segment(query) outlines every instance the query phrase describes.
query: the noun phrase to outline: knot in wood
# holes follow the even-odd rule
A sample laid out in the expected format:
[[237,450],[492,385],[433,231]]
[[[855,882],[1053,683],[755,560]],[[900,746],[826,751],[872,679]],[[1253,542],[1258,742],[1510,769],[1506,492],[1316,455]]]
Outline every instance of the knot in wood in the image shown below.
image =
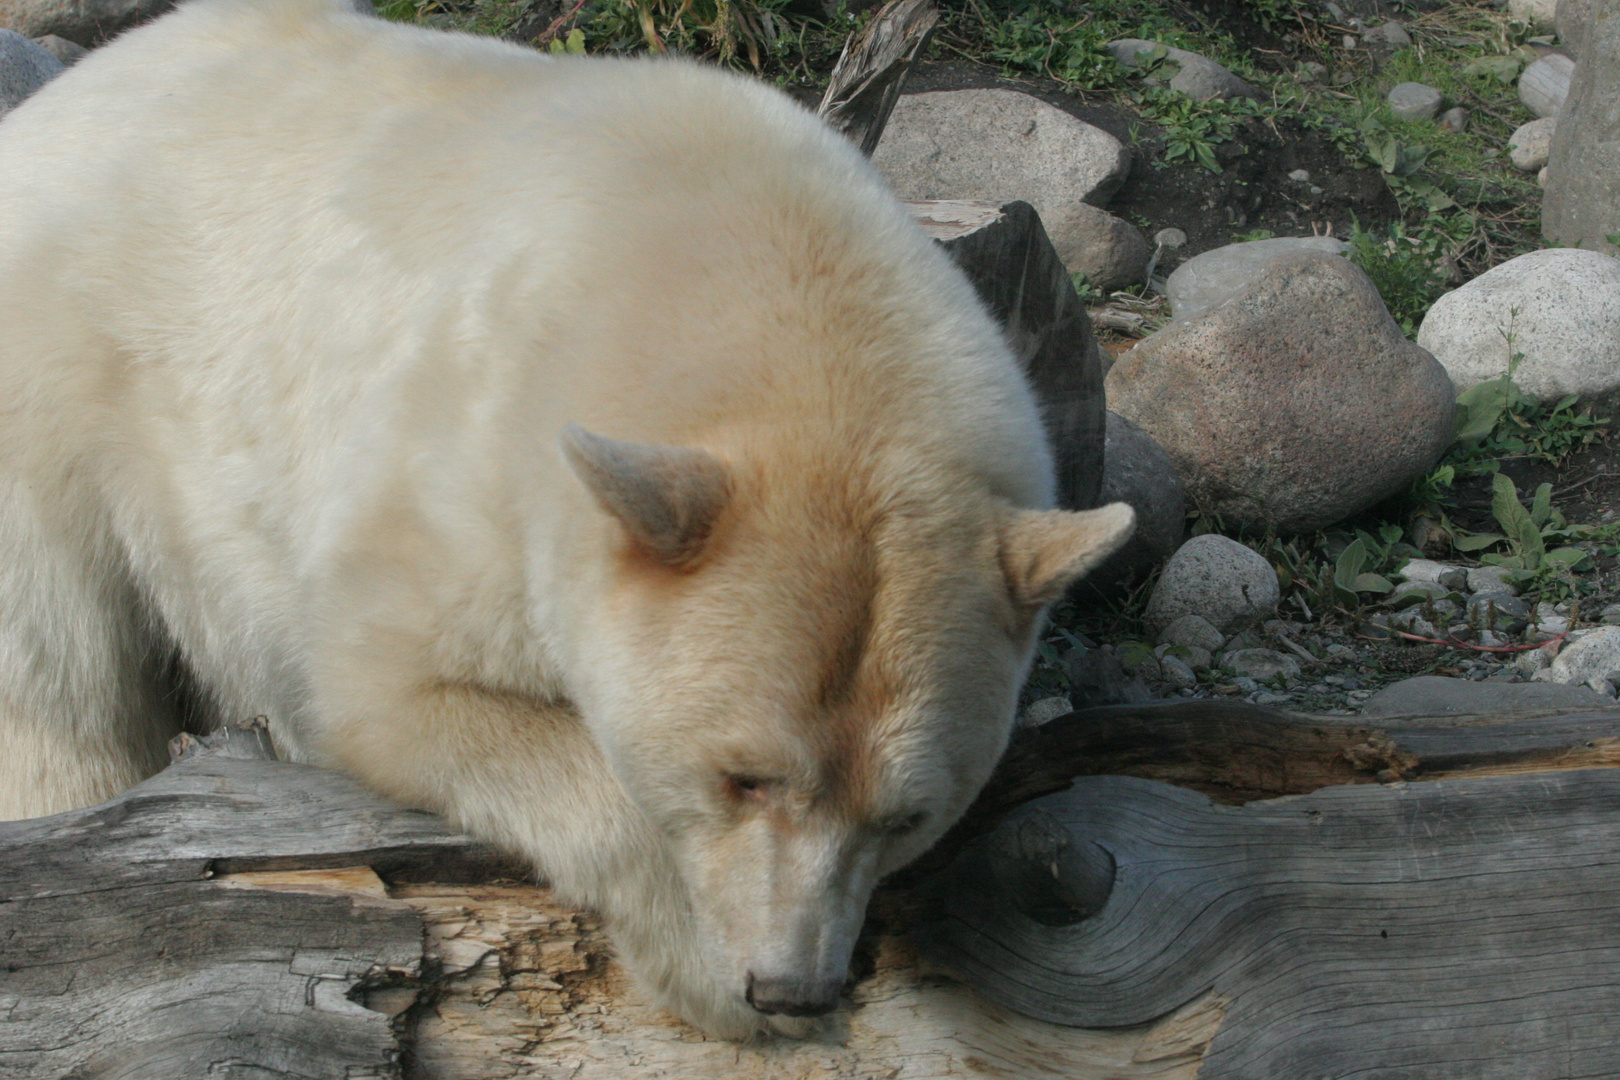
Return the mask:
[[989,861],[994,880],[1010,906],[1032,920],[1048,926],[1069,926],[1101,911],[1111,893],[1115,877],[1115,860],[1109,851],[1090,841],[1077,841],[1062,823],[1045,811],[1034,808],[1003,823],[989,838]]

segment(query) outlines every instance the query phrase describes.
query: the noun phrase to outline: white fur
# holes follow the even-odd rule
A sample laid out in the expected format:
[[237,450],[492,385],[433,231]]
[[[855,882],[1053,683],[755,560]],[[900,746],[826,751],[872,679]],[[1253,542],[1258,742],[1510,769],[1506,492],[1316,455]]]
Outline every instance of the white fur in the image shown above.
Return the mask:
[[[740,1037],[765,1022],[744,1000],[747,978],[840,979],[873,881],[921,851],[961,813],[1002,749],[1040,600],[1119,540],[1130,515],[1094,520],[1060,542],[1030,523],[1051,498],[1050,465],[1031,396],[967,283],[915,228],[859,154],[771,89],[684,63],[552,59],[501,43],[401,27],[354,14],[339,0],[197,0],[83,60],[0,123],[0,818],[49,813],[105,798],[156,770],[181,719],[177,669],[209,720],[265,714],[288,757],[337,765],[532,857],[565,895],[606,911],[628,965],[673,1008],[715,1032]],[[613,438],[702,449],[725,466],[733,486],[717,531],[696,568],[649,565],[565,463],[557,439],[571,421]],[[726,777],[770,780],[744,799]]]

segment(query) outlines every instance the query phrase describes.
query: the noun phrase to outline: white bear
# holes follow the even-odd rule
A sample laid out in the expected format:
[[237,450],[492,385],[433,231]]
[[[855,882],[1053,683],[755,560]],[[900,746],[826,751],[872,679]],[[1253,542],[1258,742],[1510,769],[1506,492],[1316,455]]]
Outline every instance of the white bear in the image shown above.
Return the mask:
[[923,235],[857,151],[771,88],[684,62],[555,59],[504,43],[387,24],[333,0],[198,0],[94,53],[0,122],[0,818],[45,814],[101,800],[159,769],[188,708],[196,723],[264,714],[284,756],[338,767],[531,859],[563,897],[605,912],[624,962],[661,1002],[713,1033],[738,1038],[834,1008],[873,883],[927,848],[967,807],[1000,754],[1045,605],[1126,538],[1130,510],[1052,511],[1052,467],[1031,393],[968,282]]

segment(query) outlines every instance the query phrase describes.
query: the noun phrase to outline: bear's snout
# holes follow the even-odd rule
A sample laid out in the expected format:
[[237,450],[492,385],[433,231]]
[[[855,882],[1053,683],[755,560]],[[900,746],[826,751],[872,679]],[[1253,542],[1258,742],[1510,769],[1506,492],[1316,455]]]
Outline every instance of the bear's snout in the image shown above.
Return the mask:
[[753,1008],[764,1014],[779,1014],[796,1017],[808,1017],[825,1015],[836,1009],[842,986],[842,980],[829,980],[817,982],[788,978],[757,978],[753,972],[748,972],[746,998]]

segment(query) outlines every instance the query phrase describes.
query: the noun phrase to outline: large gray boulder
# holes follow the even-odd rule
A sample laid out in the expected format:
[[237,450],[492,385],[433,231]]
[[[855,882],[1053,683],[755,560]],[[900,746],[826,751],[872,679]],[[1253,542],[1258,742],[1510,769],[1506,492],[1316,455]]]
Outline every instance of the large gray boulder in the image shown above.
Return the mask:
[[1557,0],[1555,21],[1558,38],[1565,51],[1576,60],[1582,59],[1584,40],[1593,10],[1593,0]]
[[1130,169],[1130,153],[1116,138],[1030,95],[1003,89],[975,89],[903,95],[898,101],[872,159],[892,188],[905,200],[1022,200],[1035,207],[1058,254],[1072,272],[1085,272],[1083,252],[1098,246],[1098,207],[1110,198]]
[[1166,295],[1170,303],[1172,320],[1177,321],[1201,316],[1253,285],[1278,261],[1308,252],[1345,255],[1350,245],[1331,236],[1283,237],[1230,244],[1204,252],[1184,262],[1171,273],[1166,283]]
[[1174,67],[1175,71],[1168,84],[1171,89],[1179,91],[1199,101],[1257,97],[1258,91],[1220,64],[1197,53],[1140,39],[1120,39],[1108,44],[1107,49],[1117,62],[1127,67],[1136,67],[1146,63],[1157,50],[1164,49],[1166,64]]
[[1581,40],[1581,59],[1553,139],[1545,187],[1542,221],[1543,232],[1549,242],[1619,255],[1620,249],[1606,238],[1620,233],[1620,118],[1620,0],[1594,0]]
[[129,27],[152,18],[174,6],[175,0],[0,0],[0,26],[33,38],[54,34],[85,46],[91,46]]
[[1620,258],[1564,247],[1527,253],[1499,265],[1444,296],[1429,309],[1416,338],[1444,366],[1459,391],[1504,374],[1514,353],[1524,354],[1513,378],[1524,392],[1541,400],[1554,400],[1571,393],[1590,399],[1607,399],[1620,389]]
[[1120,357],[1104,380],[1109,406],[1150,433],[1175,461],[1193,505],[1231,525],[1296,533],[1326,527],[1392,495],[1430,467],[1451,441],[1455,391],[1438,361],[1402,336],[1368,277],[1345,258],[1307,252],[1276,263],[1254,285],[1201,318],[1172,323]]
[[1208,533],[1190,539],[1170,558],[1152,592],[1144,617],[1153,629],[1166,630],[1185,616],[1198,615],[1223,634],[1233,633],[1270,615],[1281,596],[1276,572],[1263,556],[1242,544],[1220,534]]
[[0,117],[4,115],[65,69],[63,64],[42,46],[26,37],[9,30],[0,30]]

